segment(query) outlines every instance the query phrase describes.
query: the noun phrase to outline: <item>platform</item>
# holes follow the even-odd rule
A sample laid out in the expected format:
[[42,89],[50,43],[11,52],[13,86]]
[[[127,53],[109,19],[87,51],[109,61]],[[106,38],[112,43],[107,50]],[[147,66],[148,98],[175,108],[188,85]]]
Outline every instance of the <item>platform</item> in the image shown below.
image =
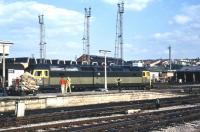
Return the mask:
[[132,90],[127,91],[129,90],[120,92],[116,91],[112,91],[104,92],[99,91],[83,92],[74,92],[70,94],[65,94],[63,95],[59,93],[55,93],[39,94],[35,96],[31,95],[27,96],[13,96],[1,97],[0,100],[0,112],[14,111],[15,110],[16,102],[19,101],[24,101],[26,109],[27,110],[40,109],[53,108],[60,107],[81,106],[86,105],[97,104],[115,102],[121,102],[139,100],[153,99],[160,98],[167,98],[185,96],[184,94],[179,94],[167,92],[151,91],[144,91]]

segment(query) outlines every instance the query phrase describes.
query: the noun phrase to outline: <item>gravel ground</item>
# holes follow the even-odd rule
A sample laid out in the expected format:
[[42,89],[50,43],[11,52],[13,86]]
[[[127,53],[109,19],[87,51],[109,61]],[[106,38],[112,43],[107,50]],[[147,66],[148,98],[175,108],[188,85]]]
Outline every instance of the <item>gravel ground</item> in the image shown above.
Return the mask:
[[200,132],[200,119],[199,121],[195,121],[183,124],[178,125],[176,126],[172,126],[164,129],[153,131],[151,132]]

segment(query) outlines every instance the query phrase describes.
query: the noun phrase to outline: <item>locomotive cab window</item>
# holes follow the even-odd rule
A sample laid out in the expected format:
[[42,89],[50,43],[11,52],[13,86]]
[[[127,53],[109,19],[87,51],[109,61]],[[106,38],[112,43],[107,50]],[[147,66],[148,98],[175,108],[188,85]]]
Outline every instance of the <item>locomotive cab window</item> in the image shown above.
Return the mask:
[[150,76],[150,72],[148,71],[143,71],[143,77],[149,77]]
[[33,70],[30,71],[31,75],[33,75]]
[[47,78],[49,75],[48,71],[44,71],[44,74]]
[[143,72],[143,76],[145,76],[145,72]]
[[49,71],[47,70],[34,70],[33,74],[35,77],[39,77],[42,78],[40,77],[44,78],[48,78],[49,76]]
[[42,76],[42,71],[35,71],[34,77],[35,76]]

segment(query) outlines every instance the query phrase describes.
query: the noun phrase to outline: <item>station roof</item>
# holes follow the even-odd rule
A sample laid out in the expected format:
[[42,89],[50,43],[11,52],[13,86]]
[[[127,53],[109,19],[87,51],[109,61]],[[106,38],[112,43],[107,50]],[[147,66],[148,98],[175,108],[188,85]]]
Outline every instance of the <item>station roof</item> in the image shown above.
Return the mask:
[[177,70],[177,72],[200,72],[200,66],[186,66],[184,67],[180,68],[182,69]]
[[[104,56],[90,55],[89,58],[90,56],[90,61],[93,62],[98,62],[100,65],[103,61],[104,63]],[[114,63],[118,61],[120,63],[123,61],[119,58],[107,57],[106,56],[108,65],[110,63]],[[82,62],[84,60],[89,56],[85,54],[83,54],[83,55],[79,57],[76,61],[78,62]]]
[[[6,69],[11,69],[20,70],[24,70],[24,66],[21,64],[7,64],[5,65]],[[2,71],[3,67],[2,69],[3,65],[1,64],[0,63],[0,68]]]
[[147,69],[151,72],[160,72],[167,71],[167,68],[163,67],[150,67]]

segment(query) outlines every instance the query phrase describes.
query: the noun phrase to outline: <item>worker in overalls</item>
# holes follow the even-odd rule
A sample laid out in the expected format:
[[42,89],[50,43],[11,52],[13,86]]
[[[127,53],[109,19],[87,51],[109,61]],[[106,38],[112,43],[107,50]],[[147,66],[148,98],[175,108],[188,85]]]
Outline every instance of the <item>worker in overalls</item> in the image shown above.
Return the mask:
[[66,83],[65,87],[66,85],[65,89],[66,87],[66,94],[69,88],[69,93],[71,93],[71,81],[70,77],[67,77]]

